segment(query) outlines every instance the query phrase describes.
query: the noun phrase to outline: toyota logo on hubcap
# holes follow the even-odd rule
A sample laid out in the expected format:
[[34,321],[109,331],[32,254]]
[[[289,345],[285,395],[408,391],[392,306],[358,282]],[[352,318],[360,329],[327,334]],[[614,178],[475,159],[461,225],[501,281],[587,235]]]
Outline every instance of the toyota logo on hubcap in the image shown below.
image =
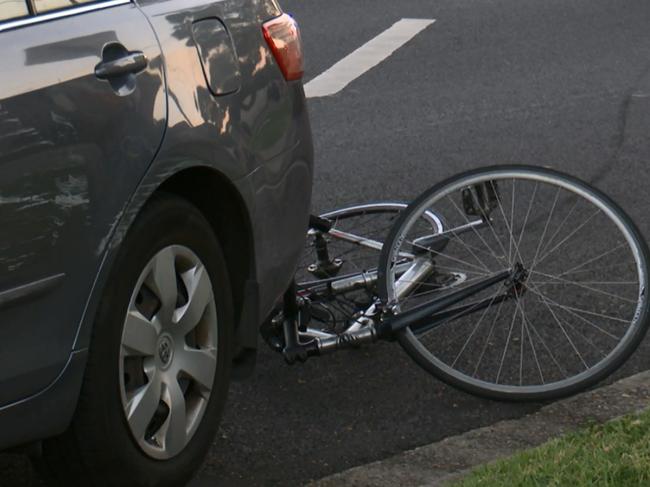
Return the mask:
[[170,339],[167,337],[163,337],[159,342],[158,347],[158,354],[159,358],[163,365],[168,365],[171,361],[173,353],[172,345]]

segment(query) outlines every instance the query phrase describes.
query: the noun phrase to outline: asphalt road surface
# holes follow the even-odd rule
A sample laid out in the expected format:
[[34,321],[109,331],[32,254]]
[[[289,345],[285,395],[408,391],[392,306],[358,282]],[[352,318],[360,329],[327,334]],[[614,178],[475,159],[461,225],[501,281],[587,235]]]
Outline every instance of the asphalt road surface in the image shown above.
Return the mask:
[[[615,198],[650,236],[650,170],[650,4],[645,0],[358,0],[284,0],[283,7],[300,21],[307,58],[307,82],[405,17],[437,20],[386,60],[331,97],[310,99],[317,163],[314,196],[314,210],[323,211],[355,203],[388,199],[408,200],[441,178],[481,165],[520,163],[555,167],[589,180]],[[520,416],[540,406],[495,403],[459,393],[426,375],[393,343],[314,360],[303,366],[285,367],[280,358],[262,349],[254,379],[233,385],[221,435],[209,457],[202,485],[294,485],[506,418]],[[650,367],[650,339],[619,375]]]
[[[580,176],[606,191],[632,215],[646,235],[650,235],[650,199],[647,195],[650,172],[650,8],[647,0],[371,0],[283,0],[283,6],[300,22],[307,58],[308,82],[403,18],[436,20],[406,44],[334,95],[310,100],[317,163],[314,196],[315,212],[349,204],[380,200],[408,200],[441,178],[481,165],[520,163],[549,166]],[[382,344],[289,367],[265,347],[260,350],[257,371],[249,381],[233,384],[222,428],[196,486],[295,485],[506,418],[517,417],[538,408],[539,404],[517,405],[480,400],[447,387],[424,373],[394,344]],[[650,339],[618,375],[650,368]],[[30,485],[17,479],[3,476],[8,485]]]

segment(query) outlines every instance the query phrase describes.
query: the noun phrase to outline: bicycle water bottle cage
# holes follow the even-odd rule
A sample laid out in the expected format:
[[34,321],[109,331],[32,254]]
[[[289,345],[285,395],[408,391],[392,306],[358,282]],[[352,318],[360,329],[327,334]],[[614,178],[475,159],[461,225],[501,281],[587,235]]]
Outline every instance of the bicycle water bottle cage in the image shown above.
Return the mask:
[[484,220],[488,221],[491,213],[499,204],[499,191],[496,181],[490,181],[473,185],[462,190],[462,197],[465,213],[470,216],[479,216]]

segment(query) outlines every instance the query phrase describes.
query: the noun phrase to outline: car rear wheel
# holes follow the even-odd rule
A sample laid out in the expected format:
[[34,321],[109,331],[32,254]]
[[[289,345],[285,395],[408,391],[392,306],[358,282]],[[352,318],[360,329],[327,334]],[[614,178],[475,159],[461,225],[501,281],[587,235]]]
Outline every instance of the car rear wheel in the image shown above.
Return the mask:
[[148,203],[122,244],[98,312],[89,352],[89,360],[77,410],[71,428],[61,437],[44,444],[44,466],[48,476],[62,485],[125,486],[183,486],[198,469],[213,440],[227,394],[232,347],[232,297],[223,254],[212,229],[199,211],[183,199],[165,195]]

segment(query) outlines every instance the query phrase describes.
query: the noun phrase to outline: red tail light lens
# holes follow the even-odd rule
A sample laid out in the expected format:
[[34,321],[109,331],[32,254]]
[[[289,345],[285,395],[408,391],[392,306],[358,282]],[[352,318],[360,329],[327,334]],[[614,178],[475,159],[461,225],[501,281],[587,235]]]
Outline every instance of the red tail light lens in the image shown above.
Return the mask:
[[304,65],[302,45],[299,28],[295,20],[287,14],[284,14],[263,24],[263,30],[264,36],[284,76],[287,81],[293,81],[301,79],[304,73]]

